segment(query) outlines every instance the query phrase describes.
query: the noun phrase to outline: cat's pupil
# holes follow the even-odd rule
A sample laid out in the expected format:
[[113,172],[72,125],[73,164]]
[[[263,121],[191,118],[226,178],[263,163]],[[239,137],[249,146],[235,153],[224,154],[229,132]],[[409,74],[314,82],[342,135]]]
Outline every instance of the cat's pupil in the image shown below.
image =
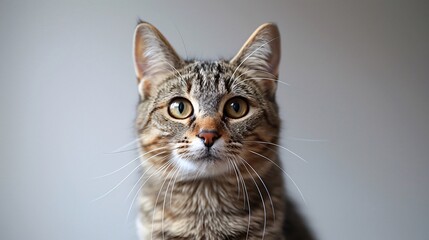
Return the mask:
[[234,110],[234,111],[238,113],[240,109],[240,104],[236,102],[235,102],[231,104],[231,106]]
[[180,113],[183,113],[185,107],[183,102],[180,102],[178,106],[178,109]]

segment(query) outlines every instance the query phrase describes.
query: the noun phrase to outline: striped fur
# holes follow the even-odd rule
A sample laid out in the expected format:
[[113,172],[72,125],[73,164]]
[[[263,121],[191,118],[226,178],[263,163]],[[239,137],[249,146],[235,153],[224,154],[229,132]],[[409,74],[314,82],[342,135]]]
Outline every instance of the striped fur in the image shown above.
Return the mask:
[[[136,125],[140,140],[140,149],[142,154],[146,154],[141,162],[143,172],[141,193],[139,199],[139,234],[141,239],[285,239],[286,203],[283,178],[276,148],[272,145],[262,144],[263,141],[277,145],[280,125],[275,95],[280,55],[280,41],[277,27],[272,24],[264,24],[256,31],[232,60],[204,61],[186,61],[181,59],[158,30],[150,24],[143,22],[137,25],[134,44],[135,64],[141,98],[137,111]],[[172,100],[180,97],[189,100],[193,107],[193,115],[184,119],[175,119],[168,114],[168,107]],[[249,106],[249,111],[244,117],[237,119],[225,116],[224,108],[227,101],[235,96],[246,100]],[[197,135],[203,129],[216,130],[220,137],[208,151]]]

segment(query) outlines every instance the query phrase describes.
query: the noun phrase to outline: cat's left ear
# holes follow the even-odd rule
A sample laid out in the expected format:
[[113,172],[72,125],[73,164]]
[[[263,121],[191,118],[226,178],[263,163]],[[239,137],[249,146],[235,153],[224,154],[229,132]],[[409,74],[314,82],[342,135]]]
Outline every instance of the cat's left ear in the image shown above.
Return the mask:
[[[272,23],[266,23],[257,28],[243,46],[238,53],[230,62],[238,67],[237,68],[243,67],[251,70],[255,70],[255,72],[258,76],[258,80],[256,80],[262,90],[270,95],[274,95],[277,87],[277,81],[273,81],[273,79],[278,77],[280,58],[281,54],[280,43],[280,34],[277,26]],[[265,75],[267,79],[259,78],[260,75]],[[268,80],[269,77],[272,80]]]
[[139,91],[142,98],[145,98],[150,95],[162,78],[169,74],[174,73],[175,71],[183,66],[184,62],[178,55],[170,44],[157,28],[146,22],[141,22],[136,26],[134,37],[134,64],[139,86]]

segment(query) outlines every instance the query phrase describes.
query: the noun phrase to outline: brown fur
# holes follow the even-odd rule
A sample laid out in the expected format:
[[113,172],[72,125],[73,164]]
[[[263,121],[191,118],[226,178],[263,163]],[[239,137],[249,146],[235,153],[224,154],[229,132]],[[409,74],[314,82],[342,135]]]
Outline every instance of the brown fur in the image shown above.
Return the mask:
[[[280,124],[275,97],[280,56],[280,39],[277,27],[272,24],[265,24],[258,28],[235,57],[229,61],[185,61],[180,58],[159,31],[150,24],[143,22],[137,25],[134,44],[135,66],[141,99],[138,109],[136,123],[140,139],[140,151],[145,155],[141,163],[144,174],[142,178],[143,183],[139,200],[140,214],[138,219],[140,239],[265,239],[270,240],[287,238],[287,231],[295,234],[299,228],[295,221],[287,218],[294,210],[286,199],[284,188],[284,181],[276,147],[272,144],[277,144]],[[193,105],[193,115],[184,119],[176,119],[169,115],[168,108],[170,102],[178,97],[187,99]],[[238,119],[229,118],[223,110],[227,101],[239,96],[247,101],[249,108],[248,114]],[[216,131],[220,137],[211,148],[206,148],[197,135],[202,130]],[[312,239],[299,234],[290,239]]]

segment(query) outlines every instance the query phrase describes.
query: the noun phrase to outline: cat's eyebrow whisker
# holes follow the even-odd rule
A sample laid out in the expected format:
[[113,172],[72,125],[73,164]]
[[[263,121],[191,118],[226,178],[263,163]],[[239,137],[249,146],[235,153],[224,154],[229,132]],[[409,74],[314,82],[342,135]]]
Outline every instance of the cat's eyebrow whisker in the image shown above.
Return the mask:
[[150,175],[140,187],[134,196],[132,201],[128,210],[127,217],[127,221],[129,218],[129,217],[131,210],[138,195],[142,189],[145,184],[147,183],[150,178],[156,174],[160,173],[163,170],[165,170],[174,163],[168,161],[165,163],[158,169]]
[[234,79],[235,80],[239,80],[241,76],[250,72],[261,72],[265,74],[267,74],[273,77],[273,78],[277,78],[278,77],[274,74],[267,71],[254,69],[250,69],[244,72]]
[[232,84],[231,89],[235,89],[236,86],[240,83],[251,80],[264,80],[277,82],[283,84],[287,86],[289,86],[291,85],[283,81],[281,81],[277,79],[268,78],[262,77],[254,77],[245,79],[241,80],[238,80]]
[[[248,169],[246,165],[245,164],[243,165],[249,174],[250,177],[254,183],[256,187],[258,192],[261,199],[262,204],[264,213],[264,226],[262,234],[262,240],[264,239],[266,228],[266,221],[267,223],[266,214],[266,210],[265,201],[260,190],[258,185],[256,181],[253,177],[251,173]],[[240,156],[238,157],[242,158],[240,160],[245,163],[248,163]]]
[[123,166],[118,169],[111,172],[107,174],[105,174],[101,176],[96,177],[93,179],[99,179],[104,177],[109,176],[117,172],[118,172],[126,167],[132,163],[136,161],[142,157],[152,152],[167,148],[168,147],[162,147],[146,152],[145,153],[140,155]]
[[241,66],[244,62],[256,52],[262,48],[264,46],[279,38],[280,37],[276,37],[264,43],[248,55],[237,67],[234,71],[232,75],[231,74],[231,78],[233,78],[235,73]]
[[240,156],[237,157],[239,157],[244,160],[242,161],[249,166],[257,176],[261,182],[265,189],[269,199],[270,203],[272,207],[272,211],[274,220],[275,220],[275,210],[271,196],[271,195],[265,183],[262,178],[257,172],[245,159]]
[[181,80],[182,80],[182,76],[177,74],[177,72],[173,71],[174,69],[172,70],[171,68],[167,68],[166,67],[162,68],[162,69],[167,71],[174,76],[180,79]]
[[[93,202],[97,201],[105,197],[117,188],[130,176],[140,167],[141,167],[141,164],[138,165],[138,166],[133,169],[130,173],[117,184],[111,189],[102,195],[97,198],[91,201]],[[152,156],[145,160],[148,160],[162,154],[167,152],[168,151],[164,151],[162,152],[161,152]]]
[[300,159],[306,163],[308,163],[308,161],[303,158],[296,153],[285,147],[278,144],[272,143],[273,142],[257,141],[246,140],[242,142],[252,142],[256,143],[272,145],[283,149],[287,151],[293,155]]
[[[232,80],[234,80],[232,84],[231,89],[235,88],[239,83],[243,81],[243,80],[240,79],[240,77],[248,73],[251,75],[251,73],[256,72],[261,72],[269,75],[274,78],[269,78],[262,76],[260,75],[262,74],[254,74],[256,75],[255,78],[268,79],[270,79],[278,81],[278,76],[275,75],[269,72],[261,70],[255,70],[251,69],[244,72],[237,77]],[[291,85],[285,82],[284,83],[285,85],[289,86]]]
[[250,78],[244,79],[239,82],[242,82],[252,80],[266,80],[273,81],[284,84],[285,85],[289,86],[291,85],[283,81],[281,81],[277,79],[268,78],[260,77],[254,77]]
[[269,161],[279,168],[292,182],[294,186],[295,186],[299,193],[305,205],[307,205],[305,198],[302,192],[295,181],[292,178],[287,172],[276,163],[274,161],[263,155],[253,151],[252,150],[248,150],[248,151],[265,159]]
[[177,27],[176,25],[175,27],[181,39],[182,45],[184,49],[186,58],[188,59],[189,58],[188,55],[187,49],[182,35],[178,28]]
[[178,70],[172,65],[168,62],[164,60],[164,62],[168,64],[171,68],[175,70],[180,77],[181,80],[186,83],[186,82],[184,78]]

